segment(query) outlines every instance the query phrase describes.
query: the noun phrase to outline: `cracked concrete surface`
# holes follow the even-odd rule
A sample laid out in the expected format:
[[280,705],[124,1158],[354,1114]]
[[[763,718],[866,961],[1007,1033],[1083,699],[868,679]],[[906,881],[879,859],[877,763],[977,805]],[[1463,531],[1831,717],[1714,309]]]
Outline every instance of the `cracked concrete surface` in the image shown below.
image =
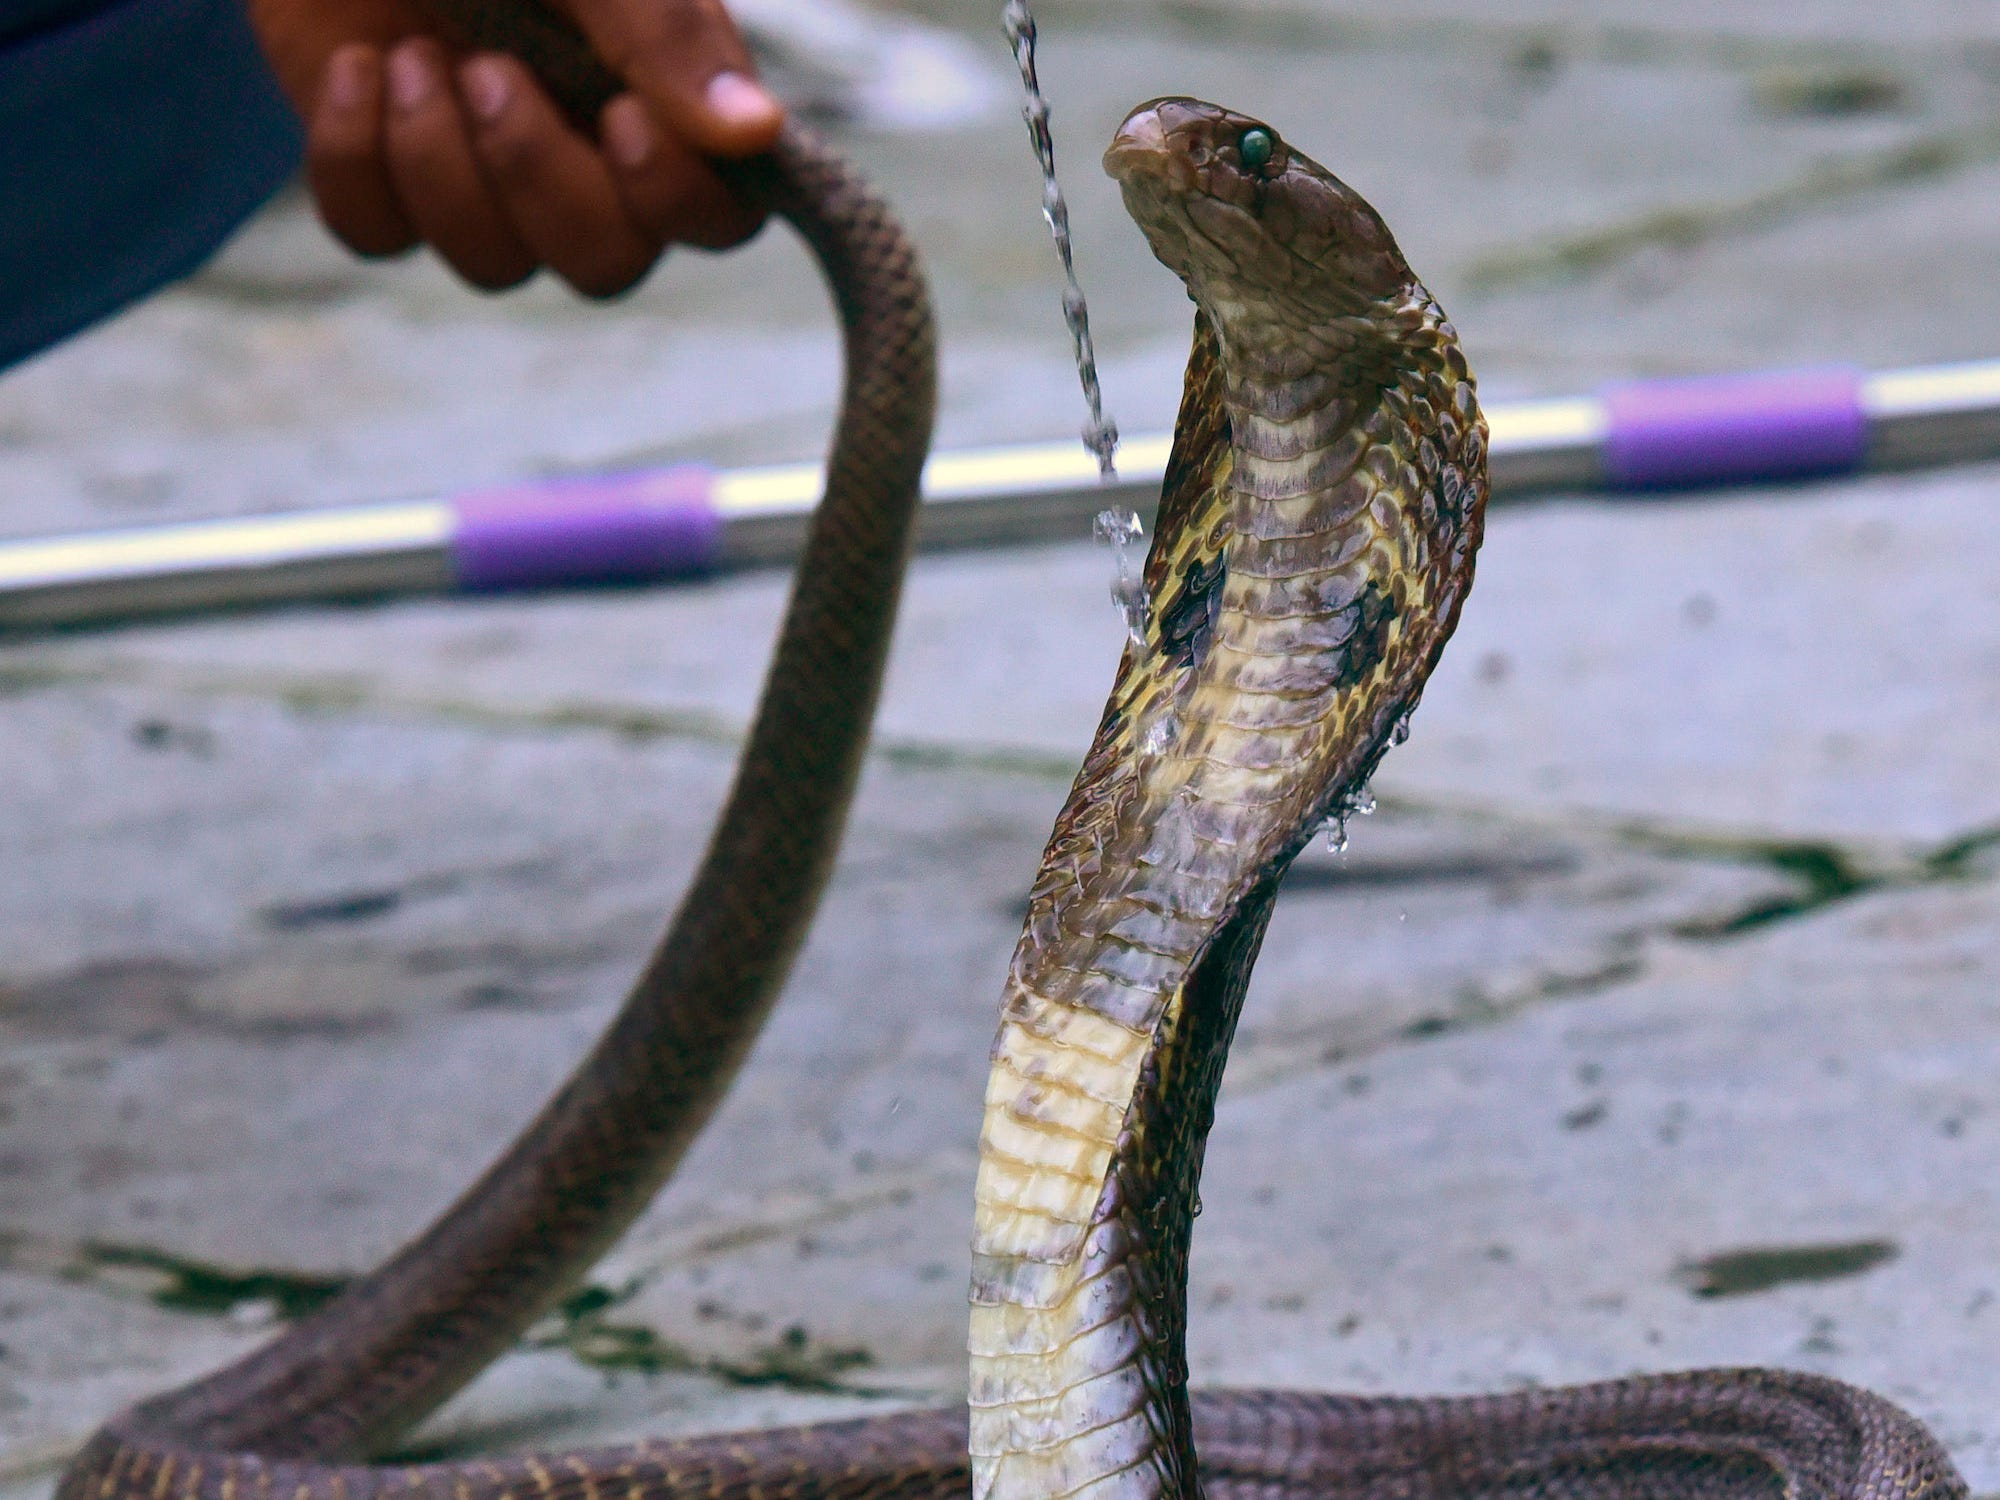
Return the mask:
[[[1462,631],[1345,855],[1311,849],[1283,893],[1230,1065],[1195,1244],[1192,1352],[1197,1378],[1385,1390],[1471,1390],[1718,1362],[1785,1362],[1872,1384],[1934,1422],[1980,1490],[2000,1486],[2000,1201],[2000,803],[1991,769],[2000,721],[2000,469],[1976,469],[1630,506],[1558,500],[1498,516]],[[669,590],[303,612],[0,645],[0,1494],[42,1495],[62,1454],[107,1411],[240,1351],[398,1243],[476,1170],[584,1046],[664,920],[727,779],[786,581],[752,574]],[[1500,0],[1472,11],[1277,0],[1046,0],[1047,65],[1115,412],[1132,431],[1169,420],[1186,313],[1088,171],[1089,144],[1137,96],[1187,87],[1262,110],[1377,199],[1463,327],[1490,392],[1572,391],[1605,377],[1807,359],[1916,363],[2000,349],[1994,165],[1980,155],[2000,109],[1985,7],[1680,7]],[[1119,640],[1106,555],[1081,543],[921,561],[912,581],[877,744],[826,912],[742,1084],[654,1210],[576,1295],[408,1446],[440,1455],[814,1417],[957,1393],[976,1109],[999,984],[1034,859],[1098,708]],[[681,259],[614,308],[461,296],[424,265],[360,268],[324,247],[294,201],[279,204],[201,278],[0,383],[0,533],[252,510],[693,454],[728,463],[811,453],[830,402],[832,351],[810,276],[776,237],[741,259]],[[1061,435],[1077,421],[1024,151],[1005,117],[979,130],[849,141],[907,206],[937,265],[948,343],[945,433],[957,441]],[[930,0],[908,7],[993,47],[983,7]]]

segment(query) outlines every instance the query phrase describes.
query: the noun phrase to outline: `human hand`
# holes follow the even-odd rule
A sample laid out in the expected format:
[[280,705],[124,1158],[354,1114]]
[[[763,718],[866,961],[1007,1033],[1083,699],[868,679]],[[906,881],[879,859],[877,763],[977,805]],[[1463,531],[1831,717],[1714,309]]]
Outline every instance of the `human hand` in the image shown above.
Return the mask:
[[459,54],[413,0],[249,0],[250,15],[281,84],[307,123],[307,171],[323,222],[361,256],[392,256],[427,243],[466,281],[490,291],[516,285],[545,264],[586,296],[612,296],[634,285],[673,242],[722,249],[754,234],[764,215],[729,192],[708,159],[742,157],[771,146],[784,120],[779,104],[756,83],[745,45],[719,0],[562,0],[561,7],[630,90],[604,106],[594,139],[569,121],[518,59],[497,53]]

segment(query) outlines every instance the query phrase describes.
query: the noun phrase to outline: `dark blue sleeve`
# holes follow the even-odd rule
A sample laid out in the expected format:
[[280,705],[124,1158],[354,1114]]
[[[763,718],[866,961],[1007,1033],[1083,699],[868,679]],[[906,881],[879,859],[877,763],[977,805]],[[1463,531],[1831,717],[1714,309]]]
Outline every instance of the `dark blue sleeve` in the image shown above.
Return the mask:
[[300,127],[264,62],[239,0],[115,0],[78,9],[59,0],[0,0],[0,345],[0,368],[19,361],[196,268],[297,169],[302,147]]

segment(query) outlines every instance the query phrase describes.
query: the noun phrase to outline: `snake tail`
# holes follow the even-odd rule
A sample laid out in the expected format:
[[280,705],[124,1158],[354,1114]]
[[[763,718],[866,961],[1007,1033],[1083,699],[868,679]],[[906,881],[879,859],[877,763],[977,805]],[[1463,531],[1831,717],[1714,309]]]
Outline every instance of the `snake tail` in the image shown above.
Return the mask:
[[[238,1363],[114,1418],[62,1479],[60,1500],[231,1500],[274,1485],[272,1463],[350,1463],[381,1451],[478,1372],[569,1287],[647,1204],[723,1096],[784,981],[830,870],[866,744],[909,549],[936,394],[930,294],[913,248],[882,201],[806,131],[791,128],[770,156],[735,166],[736,179],[800,229],[833,285],[846,337],[846,382],[826,485],[738,771],[707,852],[664,938],[603,1038],[516,1142],[442,1217],[387,1263]],[[338,1469],[300,1484],[307,1500],[361,1484],[361,1474]]]

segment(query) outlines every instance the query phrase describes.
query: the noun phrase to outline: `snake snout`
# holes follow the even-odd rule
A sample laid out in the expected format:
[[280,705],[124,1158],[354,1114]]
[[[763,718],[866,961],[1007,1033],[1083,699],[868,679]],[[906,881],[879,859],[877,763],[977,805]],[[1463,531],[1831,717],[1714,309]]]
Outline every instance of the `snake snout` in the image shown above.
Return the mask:
[[1195,164],[1180,133],[1171,129],[1162,107],[1171,101],[1156,100],[1139,106],[1128,115],[1115,134],[1102,159],[1107,174],[1127,185],[1144,176],[1156,179],[1173,191],[1186,192],[1196,184]]
[[1182,195],[1214,196],[1246,206],[1257,198],[1257,185],[1282,176],[1290,156],[1269,127],[1249,117],[1190,97],[1163,97],[1141,104],[1128,114],[1104,156],[1105,171],[1129,188],[1139,179],[1151,179],[1157,187]]

